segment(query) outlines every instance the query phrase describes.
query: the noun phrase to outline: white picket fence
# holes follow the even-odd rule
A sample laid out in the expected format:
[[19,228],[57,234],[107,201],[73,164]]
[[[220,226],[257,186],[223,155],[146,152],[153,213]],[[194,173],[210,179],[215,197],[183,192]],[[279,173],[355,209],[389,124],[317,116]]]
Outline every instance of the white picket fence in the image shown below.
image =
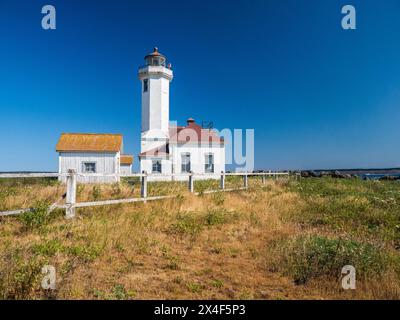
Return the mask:
[[[147,196],[148,177],[187,177],[188,188],[189,192],[199,195],[199,192],[195,193],[194,188],[195,177],[199,177],[203,180],[208,177],[215,179],[215,174],[195,174],[191,173],[181,174],[162,174],[152,175],[145,172],[141,173],[119,175],[119,177],[139,177],[141,182],[141,198],[134,198],[96,201],[90,202],[84,202],[76,203],[77,176],[80,175],[84,176],[85,174],[78,173],[71,169],[67,174],[51,173],[4,173],[0,174],[0,178],[35,178],[54,177],[67,176],[66,185],[65,204],[58,204],[62,199],[58,199],[55,203],[50,206],[49,211],[56,209],[65,209],[65,217],[68,219],[75,217],[76,209],[86,207],[110,205],[124,203],[143,202],[173,198],[177,195],[153,196]],[[248,189],[248,176],[261,176],[263,184],[266,180],[267,176],[276,178],[283,176],[289,177],[289,172],[270,172],[248,173],[249,172],[233,173],[221,172],[220,177],[220,188],[216,190],[203,191],[202,194],[221,192],[226,192],[244,190]],[[229,189],[225,188],[225,176],[243,176],[243,187]],[[17,215],[32,210],[32,208],[0,212],[0,217],[3,216]],[[100,176],[116,176],[114,175],[109,175],[97,174]]]

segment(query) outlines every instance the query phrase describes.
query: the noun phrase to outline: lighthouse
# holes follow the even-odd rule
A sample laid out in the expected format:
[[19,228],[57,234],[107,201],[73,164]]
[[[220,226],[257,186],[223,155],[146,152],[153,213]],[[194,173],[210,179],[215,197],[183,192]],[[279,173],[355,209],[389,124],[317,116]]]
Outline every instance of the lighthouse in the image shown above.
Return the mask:
[[141,151],[139,155],[140,170],[149,173],[148,181],[163,181],[172,179],[171,173],[176,180],[186,180],[189,173],[198,174],[197,179],[219,179],[221,171],[225,171],[225,146],[224,141],[213,128],[204,128],[195,122],[194,118],[188,118],[186,126],[179,126],[169,123],[169,87],[174,75],[166,58],[155,47],[153,52],[145,56],[145,65],[139,68],[138,76],[141,83],[141,112],[142,116],[141,127]]
[[141,153],[158,147],[166,143],[169,137],[169,87],[173,77],[173,73],[170,66],[166,65],[166,57],[159,52],[156,46],[151,54],[145,55],[145,65],[139,68],[138,76],[141,83],[141,112],[142,116],[141,121]]

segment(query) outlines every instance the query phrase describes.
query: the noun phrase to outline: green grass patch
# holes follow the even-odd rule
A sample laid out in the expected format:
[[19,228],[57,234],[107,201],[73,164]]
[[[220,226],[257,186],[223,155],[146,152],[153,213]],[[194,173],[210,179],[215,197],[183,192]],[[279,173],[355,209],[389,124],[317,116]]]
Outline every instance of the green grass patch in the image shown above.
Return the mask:
[[37,201],[31,210],[25,212],[17,217],[23,225],[25,229],[29,230],[46,224],[56,216],[56,212],[48,212],[49,207],[49,203],[46,201]]
[[364,181],[357,179],[336,179],[326,177],[322,178],[309,178],[291,182],[288,187],[292,191],[297,192],[304,201],[289,217],[303,224],[316,227],[321,226],[362,239],[368,238],[383,242],[389,242],[396,249],[400,249],[400,183],[395,181]]
[[342,268],[346,265],[351,265],[355,267],[358,279],[364,279],[370,276],[378,276],[384,273],[387,269],[391,261],[390,256],[379,248],[367,243],[363,243],[351,240],[335,239],[331,239],[321,236],[300,236],[296,238],[277,242],[274,248],[278,259],[275,263],[275,268],[282,271],[287,275],[292,277],[297,284],[303,284],[314,278],[324,277],[332,279],[337,279],[340,277]]

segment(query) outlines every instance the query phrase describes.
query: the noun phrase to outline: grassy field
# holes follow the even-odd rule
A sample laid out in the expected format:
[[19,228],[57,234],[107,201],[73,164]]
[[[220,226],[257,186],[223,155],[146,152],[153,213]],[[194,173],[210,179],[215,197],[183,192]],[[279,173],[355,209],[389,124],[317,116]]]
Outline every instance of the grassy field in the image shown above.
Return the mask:
[[[35,210],[18,217],[0,217],[0,299],[9,299],[204,299],[400,299],[400,184],[395,182],[348,180],[321,178],[269,181],[263,186],[259,178],[249,178],[249,191],[194,196],[188,193],[185,183],[149,183],[149,195],[175,194],[178,198],[164,201],[79,209],[75,220],[64,220],[62,210],[46,215],[47,206],[64,192],[65,188],[52,179],[0,180],[0,211],[34,206]],[[120,184],[96,186],[88,185],[78,187],[78,201],[125,198],[139,195],[140,187],[137,180],[127,180]],[[45,264],[54,265],[57,273],[57,290],[48,293],[39,287],[42,279],[41,268]],[[341,270],[344,265],[354,265],[357,273],[357,290],[343,290],[341,286]],[[218,187],[218,181],[203,181],[195,184],[196,192]],[[242,185],[240,178],[232,177],[227,183],[227,188]]]

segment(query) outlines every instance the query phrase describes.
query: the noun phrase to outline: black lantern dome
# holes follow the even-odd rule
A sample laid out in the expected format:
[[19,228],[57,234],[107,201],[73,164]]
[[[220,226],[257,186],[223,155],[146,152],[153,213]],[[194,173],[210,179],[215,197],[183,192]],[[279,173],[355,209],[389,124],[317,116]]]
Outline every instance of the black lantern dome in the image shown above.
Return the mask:
[[153,52],[145,56],[146,65],[149,66],[164,66],[165,68],[166,62],[166,57],[160,53],[159,54],[158,49],[156,46],[153,50]]

